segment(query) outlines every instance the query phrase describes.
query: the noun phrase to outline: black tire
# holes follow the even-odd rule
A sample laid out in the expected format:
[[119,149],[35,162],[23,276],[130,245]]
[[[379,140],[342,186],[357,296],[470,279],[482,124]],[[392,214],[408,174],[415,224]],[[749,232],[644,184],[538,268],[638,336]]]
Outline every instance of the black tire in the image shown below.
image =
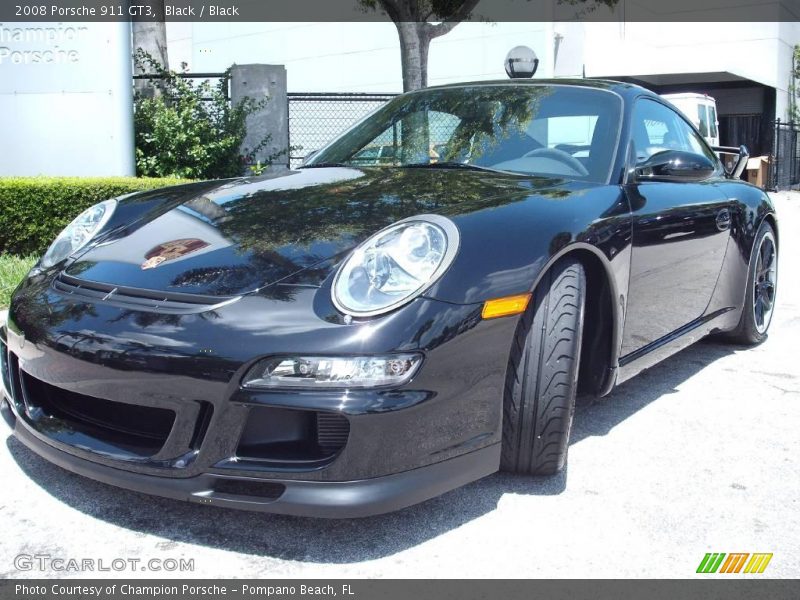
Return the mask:
[[586,282],[584,268],[579,262],[564,258],[552,267],[535,290],[532,303],[521,319],[513,342],[505,388],[501,469],[516,473],[541,475],[552,474],[562,469],[566,462],[569,438],[574,412],[582,334]]
[[[761,225],[756,236],[748,270],[745,300],[738,327],[724,337],[734,343],[748,345],[755,345],[763,342],[766,338],[774,311],[777,285],[777,267],[778,251],[774,230],[768,222],[764,221]],[[764,270],[762,251],[767,250],[771,247],[773,253],[774,269],[771,282],[768,275]],[[769,297],[769,312],[765,315],[764,302]],[[759,301],[762,307],[760,317],[758,307]],[[755,296],[758,292],[761,296],[760,300]]]

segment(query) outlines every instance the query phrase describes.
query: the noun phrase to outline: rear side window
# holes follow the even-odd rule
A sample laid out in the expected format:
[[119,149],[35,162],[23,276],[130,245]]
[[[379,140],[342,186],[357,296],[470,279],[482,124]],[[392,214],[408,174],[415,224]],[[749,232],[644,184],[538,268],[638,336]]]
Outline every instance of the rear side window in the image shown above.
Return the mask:
[[637,164],[644,162],[656,153],[667,150],[679,150],[704,155],[717,165],[718,159],[682,116],[675,110],[653,100],[644,98],[637,101],[634,110],[632,120],[632,132]]

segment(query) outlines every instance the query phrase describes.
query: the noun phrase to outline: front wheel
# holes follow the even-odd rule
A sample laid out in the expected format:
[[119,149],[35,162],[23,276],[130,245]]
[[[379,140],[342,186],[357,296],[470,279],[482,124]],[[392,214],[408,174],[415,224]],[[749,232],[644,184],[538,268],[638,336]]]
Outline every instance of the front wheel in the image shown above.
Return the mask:
[[750,261],[744,305],[738,327],[727,336],[730,340],[736,343],[752,345],[762,342],[767,336],[767,332],[771,322],[775,306],[777,283],[777,268],[778,256],[774,230],[768,222],[764,221],[759,229],[753,249],[753,255]]
[[533,303],[523,315],[515,335],[507,375],[504,404],[501,470],[518,473],[543,475],[554,473],[562,469],[566,462],[569,437],[574,413],[582,333],[585,296],[585,273],[581,263],[563,258],[551,268],[534,292]]

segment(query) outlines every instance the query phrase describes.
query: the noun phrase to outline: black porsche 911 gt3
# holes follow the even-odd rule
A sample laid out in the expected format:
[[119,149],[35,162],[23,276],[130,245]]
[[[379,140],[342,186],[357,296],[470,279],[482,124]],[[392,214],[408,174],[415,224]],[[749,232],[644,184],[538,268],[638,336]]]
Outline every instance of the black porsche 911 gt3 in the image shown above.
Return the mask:
[[125,488],[213,505],[314,516],[360,516],[411,505],[501,469],[526,474],[550,474],[564,467],[576,396],[595,397],[703,336],[719,332],[740,343],[758,344],[767,334],[775,302],[778,238],[775,208],[764,191],[740,181],[744,148],[733,172],[726,172],[715,152],[676,108],[642,87],[607,81],[482,82],[432,88],[399,96],[314,155],[302,168],[258,177],[195,183],[108,200],[85,210],[60,234],[14,294],[6,324],[0,328],[3,415],[21,441],[46,459],[77,473]]

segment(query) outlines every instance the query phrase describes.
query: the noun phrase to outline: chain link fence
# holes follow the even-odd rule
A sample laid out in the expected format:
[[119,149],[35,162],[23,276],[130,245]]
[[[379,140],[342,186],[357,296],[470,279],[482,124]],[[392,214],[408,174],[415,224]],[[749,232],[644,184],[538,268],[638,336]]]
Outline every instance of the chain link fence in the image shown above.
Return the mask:
[[394,98],[398,94],[336,93],[288,93],[290,164],[292,168],[299,166],[308,154],[320,149],[337,136],[345,131],[364,117]]

